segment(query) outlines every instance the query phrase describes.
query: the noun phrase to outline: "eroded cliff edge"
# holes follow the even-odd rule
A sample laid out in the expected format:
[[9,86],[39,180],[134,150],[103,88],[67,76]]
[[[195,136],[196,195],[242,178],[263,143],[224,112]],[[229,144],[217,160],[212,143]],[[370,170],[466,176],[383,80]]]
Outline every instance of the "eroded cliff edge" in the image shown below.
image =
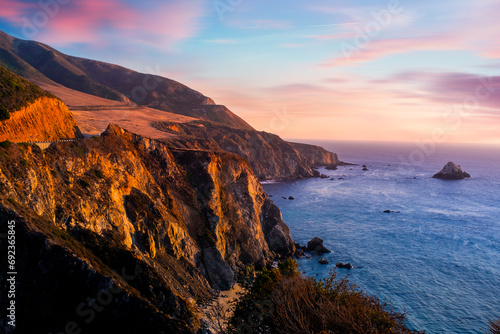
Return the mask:
[[187,123],[156,122],[152,125],[157,129],[177,135],[165,141],[170,147],[177,148],[202,149],[214,151],[225,151],[237,154],[245,158],[250,164],[254,172],[260,180],[273,179],[294,179],[320,176],[320,174],[314,167],[322,165],[336,165],[342,163],[336,154],[329,152],[319,146],[286,142],[278,136],[267,132],[245,129],[239,129],[226,126],[207,121],[195,121]]
[[81,135],[73,116],[66,106],[61,100],[37,86],[1,66],[0,67],[0,141],[10,140],[16,142],[51,141],[79,137]]
[[[278,209],[266,195],[246,160],[232,153],[182,149],[170,149],[163,143],[135,135],[111,125],[101,137],[67,143],[56,143],[43,152],[36,146],[12,145],[0,148],[0,220],[3,234],[7,220],[15,219],[18,236],[18,281],[20,287],[18,297],[18,322],[20,326],[37,325],[32,328],[23,328],[33,333],[64,330],[64,326],[70,321],[87,330],[107,328],[115,324],[124,329],[139,328],[152,332],[195,332],[198,325],[194,302],[208,298],[212,289],[228,289],[248,266],[263,266],[277,256],[291,255],[294,251],[294,243]],[[96,302],[99,296],[111,291],[113,299],[88,322],[90,314],[80,314]],[[5,276],[3,276],[1,293],[5,291]]]

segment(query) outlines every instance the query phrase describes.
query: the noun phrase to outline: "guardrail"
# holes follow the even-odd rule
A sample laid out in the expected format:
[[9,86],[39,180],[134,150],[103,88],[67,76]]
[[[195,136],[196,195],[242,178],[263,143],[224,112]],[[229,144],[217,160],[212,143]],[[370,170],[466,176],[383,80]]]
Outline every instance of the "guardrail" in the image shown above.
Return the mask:
[[47,149],[52,143],[63,142],[71,142],[79,140],[77,139],[62,139],[64,140],[53,141],[35,142],[16,142],[16,144],[27,144],[31,145],[35,144],[38,146],[43,150]]

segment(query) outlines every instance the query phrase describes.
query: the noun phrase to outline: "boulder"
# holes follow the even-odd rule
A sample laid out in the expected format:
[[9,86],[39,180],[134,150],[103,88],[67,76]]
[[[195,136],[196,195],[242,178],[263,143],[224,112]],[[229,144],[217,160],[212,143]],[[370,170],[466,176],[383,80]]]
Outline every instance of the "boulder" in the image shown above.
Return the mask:
[[364,171],[368,171],[367,167],[363,167],[362,170]]
[[319,261],[320,264],[329,264],[329,261],[325,260],[327,259],[321,258]]
[[294,197],[293,196],[289,196],[288,200],[289,199],[290,200],[294,200]]
[[309,241],[307,245],[307,248],[309,252],[313,252],[319,254],[327,253],[331,253],[331,251],[326,248],[323,244],[323,240],[321,238],[315,237]]
[[434,175],[433,178],[436,178],[448,180],[459,180],[467,178],[471,177],[469,176],[471,175],[464,171],[462,171],[461,166],[456,164],[452,162],[448,162],[443,168],[442,170]]
[[338,268],[351,269],[354,267],[349,263],[336,263],[336,267]]
[[322,174],[321,173],[320,178],[325,179],[323,178],[328,178],[328,176],[324,174]]
[[305,254],[303,250],[298,248],[297,248],[295,253],[295,257],[297,258],[301,258],[305,256]]
[[327,170],[336,170],[338,169],[337,165],[333,164],[329,165],[324,168]]

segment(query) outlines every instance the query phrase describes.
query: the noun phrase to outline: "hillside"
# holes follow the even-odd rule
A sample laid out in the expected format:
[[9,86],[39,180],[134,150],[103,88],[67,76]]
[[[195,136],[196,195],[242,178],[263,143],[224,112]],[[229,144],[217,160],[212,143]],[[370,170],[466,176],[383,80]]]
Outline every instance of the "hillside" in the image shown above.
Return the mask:
[[9,118],[11,113],[24,107],[26,107],[35,101],[43,97],[55,98],[55,97],[37,86],[8,70],[2,66],[0,66],[0,120],[4,120]]
[[[36,146],[11,145],[7,148],[0,147],[0,209],[1,233],[6,233],[7,221],[15,219],[18,250],[17,264],[19,291],[16,297],[19,332],[28,333],[60,332],[72,318],[84,332],[102,332],[195,333],[199,325],[195,303],[206,300],[214,289],[228,289],[250,267],[263,267],[277,256],[293,255],[295,247],[279,210],[267,196],[245,159],[231,153],[169,149],[160,142],[135,135],[111,125],[101,137],[69,143],[56,143],[42,153]],[[75,311],[80,304],[89,309],[86,298],[111,294],[113,298],[91,323]],[[5,301],[5,272],[0,274],[0,300]],[[2,242],[1,251],[6,253],[6,245]],[[4,319],[0,319],[0,327],[5,326]]]
[[42,43],[17,39],[0,31],[0,63],[9,69],[35,82],[53,85],[58,84],[88,94],[120,102],[131,102],[139,105],[186,116],[209,120],[233,127],[251,129],[250,125],[223,106],[215,105],[214,101],[200,93],[176,81],[159,76],[141,73],[116,65],[66,55]]
[[[157,139],[167,140],[170,146],[179,148],[219,150],[236,153],[247,159],[260,179],[281,179],[320,176],[313,168],[318,165],[329,165],[341,163],[336,155],[321,148],[311,145],[290,144],[275,135],[257,131],[224,106],[215,104],[210,98],[175,81],[158,76],[139,73],[119,66],[82,58],[67,56],[44,44],[16,39],[0,32],[0,46],[4,53],[24,64],[20,71],[28,64],[36,73],[42,73],[44,79],[39,76],[27,76],[34,82],[61,98],[69,106],[84,134],[95,135],[102,133],[109,123],[116,124],[134,133]],[[98,84],[122,95],[118,97],[106,94]],[[93,84],[84,89],[80,84],[85,81]],[[171,131],[170,125],[183,131]]]
[[74,119],[71,113],[62,101],[28,81],[0,66],[0,141],[10,140],[14,142],[33,141],[53,141],[57,140],[77,137],[81,135]]
[[154,122],[155,128],[176,135],[165,141],[172,147],[224,151],[235,153],[245,158],[251,165],[255,174],[262,180],[271,179],[290,179],[319,176],[319,172],[314,169],[314,165],[335,165],[341,163],[336,155],[316,146],[311,145],[299,146],[300,150],[296,149],[295,145],[282,140],[279,136],[254,130],[235,129],[219,125],[212,122],[201,121],[178,124],[169,122]]

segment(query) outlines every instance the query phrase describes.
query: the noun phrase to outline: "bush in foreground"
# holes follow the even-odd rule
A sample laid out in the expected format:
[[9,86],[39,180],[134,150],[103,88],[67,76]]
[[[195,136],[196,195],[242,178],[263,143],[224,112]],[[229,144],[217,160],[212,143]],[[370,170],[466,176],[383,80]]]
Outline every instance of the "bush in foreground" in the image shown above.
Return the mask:
[[499,319],[492,321],[490,321],[489,332],[491,334],[500,334],[500,317]]
[[388,303],[382,303],[375,297],[369,296],[360,291],[346,279],[337,279],[335,271],[323,280],[317,280],[297,273],[297,263],[292,260],[287,260],[279,265],[279,269],[263,270],[256,278],[248,293],[238,300],[233,316],[230,320],[228,328],[231,333],[328,333],[416,333],[405,326],[405,314],[396,312]]

